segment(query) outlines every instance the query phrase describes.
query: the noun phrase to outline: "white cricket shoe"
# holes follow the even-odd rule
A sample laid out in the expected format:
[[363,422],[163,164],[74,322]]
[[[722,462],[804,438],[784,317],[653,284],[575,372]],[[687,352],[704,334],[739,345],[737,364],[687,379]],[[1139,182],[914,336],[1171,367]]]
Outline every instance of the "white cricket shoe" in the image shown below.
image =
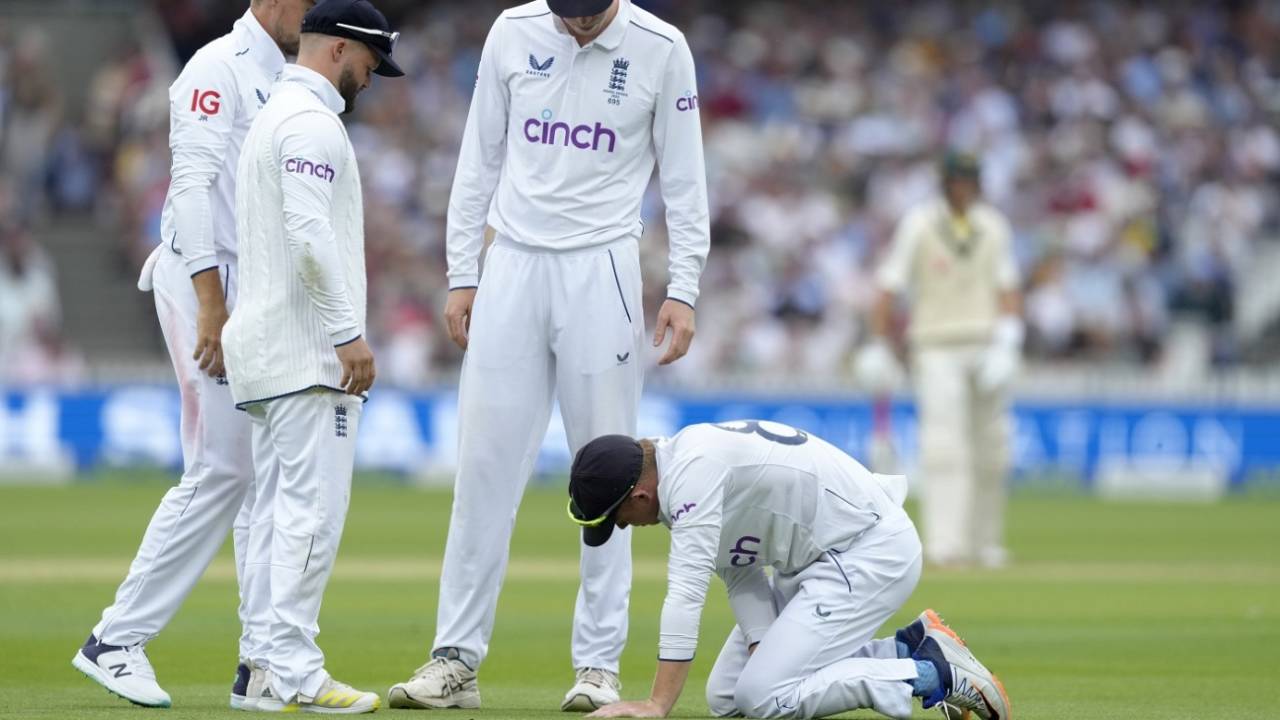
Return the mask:
[[115,695],[141,706],[167,708],[171,706],[171,698],[157,683],[154,671],[141,644],[130,646],[116,646],[103,644],[92,634],[72,659],[73,666]]
[[991,673],[962,644],[950,643],[941,643],[933,636],[927,636],[913,655],[914,659],[932,662],[939,672],[940,687],[933,695],[923,700],[925,710],[939,705],[944,715],[949,720],[968,717],[971,712],[983,720],[1011,720],[1010,704],[1006,691],[996,676]]
[[388,696],[389,707],[400,709],[433,709],[456,708],[472,709],[479,708],[481,703],[475,672],[458,658],[444,655],[434,655],[430,661],[416,670],[409,681],[391,686]]
[[359,714],[376,712],[381,706],[381,698],[377,693],[358,690],[329,676],[314,697],[309,699],[301,698],[296,702],[301,712],[323,714]]
[[286,700],[281,698],[273,689],[274,675],[268,670],[262,670],[255,667],[249,681],[246,701],[241,709],[261,712],[284,713],[348,714],[373,713],[381,707],[381,698],[375,693],[358,690],[328,676],[314,697],[298,696]]
[[229,705],[232,710],[244,710],[244,707],[248,693],[248,687],[251,677],[251,667],[248,661],[241,660],[238,664],[235,677],[230,695]]
[[293,699],[280,698],[272,687],[274,675],[267,669],[254,666],[251,670],[251,674],[247,685],[246,698],[240,709],[248,711],[272,713],[294,713],[299,711],[298,703]]
[[562,711],[590,712],[609,704],[619,702],[621,683],[616,673],[601,668],[581,668],[577,672],[575,685],[568,691],[561,706]]

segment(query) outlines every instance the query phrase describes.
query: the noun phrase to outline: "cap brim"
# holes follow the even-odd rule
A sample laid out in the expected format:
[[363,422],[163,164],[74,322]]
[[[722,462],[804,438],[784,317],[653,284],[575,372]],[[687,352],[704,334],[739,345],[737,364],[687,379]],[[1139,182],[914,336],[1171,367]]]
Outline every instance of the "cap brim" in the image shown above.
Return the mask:
[[374,71],[375,74],[386,77],[401,77],[405,75],[404,71],[393,61],[389,54],[372,45],[368,46],[381,61],[379,65]]
[[604,544],[608,541],[616,527],[616,513],[611,513],[608,519],[599,525],[592,527],[582,527],[582,539],[585,544],[590,547],[598,547]]

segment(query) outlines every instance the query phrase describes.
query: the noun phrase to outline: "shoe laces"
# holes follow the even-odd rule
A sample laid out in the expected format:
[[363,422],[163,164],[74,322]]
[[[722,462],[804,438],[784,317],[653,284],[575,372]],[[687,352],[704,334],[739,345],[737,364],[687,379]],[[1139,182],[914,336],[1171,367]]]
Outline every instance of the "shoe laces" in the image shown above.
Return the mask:
[[155,680],[155,676],[154,669],[146,655],[143,645],[139,644],[128,647],[125,651],[130,662],[130,670],[134,675]]
[[605,670],[598,668],[582,668],[577,673],[577,681],[583,683],[591,684],[603,688],[607,687],[617,690],[619,684],[615,676],[611,673]]
[[[435,657],[417,669],[413,676],[413,680],[429,680],[444,681],[447,688],[460,687],[465,683],[456,665],[462,665],[461,661],[454,660],[442,657]],[[452,679],[452,683],[447,682]]]
[[979,690],[966,680],[962,678],[957,680],[952,691],[944,700],[942,704],[946,707],[957,706],[962,709],[978,711],[985,710],[985,702]]

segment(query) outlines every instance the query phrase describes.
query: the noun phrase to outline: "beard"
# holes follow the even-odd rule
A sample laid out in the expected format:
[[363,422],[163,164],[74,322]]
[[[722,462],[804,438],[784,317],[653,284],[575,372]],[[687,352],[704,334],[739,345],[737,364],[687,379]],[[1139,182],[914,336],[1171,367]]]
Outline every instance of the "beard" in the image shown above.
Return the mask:
[[345,106],[343,114],[348,114],[354,111],[356,104],[356,98],[360,91],[360,84],[357,80],[353,70],[349,67],[344,67],[339,79],[338,90],[345,102]]

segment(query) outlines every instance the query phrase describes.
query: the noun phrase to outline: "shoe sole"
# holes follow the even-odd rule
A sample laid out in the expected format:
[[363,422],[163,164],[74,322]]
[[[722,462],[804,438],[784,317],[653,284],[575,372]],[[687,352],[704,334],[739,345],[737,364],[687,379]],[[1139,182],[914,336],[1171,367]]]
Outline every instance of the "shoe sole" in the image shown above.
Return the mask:
[[478,693],[470,697],[452,700],[437,700],[431,699],[421,700],[412,696],[402,687],[397,685],[392,687],[388,694],[388,707],[394,709],[477,709],[481,705]]
[[365,704],[357,703],[351,707],[341,708],[330,708],[306,704],[300,705],[300,712],[304,713],[342,715],[347,714],[363,714],[372,713],[381,708],[381,697],[375,696],[370,704]]
[[108,678],[105,671],[87,658],[78,650],[71,663],[74,667],[88,677],[96,682],[111,694],[139,706],[157,708],[171,708],[171,700],[153,702],[149,702],[132,697],[113,687]]
[[598,703],[588,695],[584,693],[577,693],[565,699],[561,706],[561,711],[568,712],[591,712],[611,703]]

